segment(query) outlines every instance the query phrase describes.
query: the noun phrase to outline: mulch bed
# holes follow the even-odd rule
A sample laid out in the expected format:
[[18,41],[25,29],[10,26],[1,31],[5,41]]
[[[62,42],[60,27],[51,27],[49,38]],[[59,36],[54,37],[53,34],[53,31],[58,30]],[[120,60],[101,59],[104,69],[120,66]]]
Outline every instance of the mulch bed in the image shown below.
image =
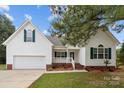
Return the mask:
[[108,67],[109,68],[103,67],[86,67],[85,69],[89,72],[115,72],[116,70],[116,68]]
[[[83,70],[83,69],[87,70],[88,72],[124,72],[124,67],[119,67],[119,68],[112,68],[112,67],[108,67],[107,69],[106,67],[87,67],[87,68],[83,68],[84,67],[80,68],[78,67],[78,65],[76,66],[76,70]],[[72,65],[69,64],[61,64],[61,65],[49,65],[47,66],[47,71],[65,71],[65,70],[73,70],[73,68]],[[79,68],[79,69],[78,68]]]
[[73,70],[73,69],[72,65],[68,64],[53,64],[55,65],[51,65],[47,66],[47,71],[60,71],[69,70]]

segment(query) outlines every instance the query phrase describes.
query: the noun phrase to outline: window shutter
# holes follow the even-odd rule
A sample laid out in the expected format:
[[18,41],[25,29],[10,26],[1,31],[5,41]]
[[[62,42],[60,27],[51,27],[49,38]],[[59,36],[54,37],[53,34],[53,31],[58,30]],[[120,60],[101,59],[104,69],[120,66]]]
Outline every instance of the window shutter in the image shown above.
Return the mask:
[[67,52],[65,52],[65,57],[67,57]]
[[56,56],[56,51],[54,56],[55,58]]
[[26,33],[27,35],[25,28],[24,30],[24,42],[26,42],[26,35],[27,37]]
[[111,59],[111,48],[109,48],[109,59]]
[[93,59],[93,47],[91,47],[90,52],[90,58]]
[[33,30],[33,42],[35,42],[35,30]]

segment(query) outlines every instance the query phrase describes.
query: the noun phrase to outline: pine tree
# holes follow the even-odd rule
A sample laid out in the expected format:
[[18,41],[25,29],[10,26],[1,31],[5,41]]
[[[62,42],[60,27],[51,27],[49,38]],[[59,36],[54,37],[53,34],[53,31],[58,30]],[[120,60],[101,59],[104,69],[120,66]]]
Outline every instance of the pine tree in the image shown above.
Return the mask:
[[123,42],[121,49],[120,50],[119,56],[119,60],[123,65],[124,63],[124,44]]
[[108,30],[108,26],[112,27],[113,30],[118,32],[122,31],[122,30],[124,27],[123,25],[119,25],[118,26],[117,21],[122,20],[124,19],[124,14],[123,9],[124,11],[124,6],[51,6],[52,15],[55,16],[54,20],[51,21],[51,27],[49,31],[50,31],[52,35],[56,35],[64,38],[64,41],[69,44],[74,46],[78,45],[79,46],[83,46],[88,43],[88,40],[99,31],[104,30],[102,31],[106,31]]

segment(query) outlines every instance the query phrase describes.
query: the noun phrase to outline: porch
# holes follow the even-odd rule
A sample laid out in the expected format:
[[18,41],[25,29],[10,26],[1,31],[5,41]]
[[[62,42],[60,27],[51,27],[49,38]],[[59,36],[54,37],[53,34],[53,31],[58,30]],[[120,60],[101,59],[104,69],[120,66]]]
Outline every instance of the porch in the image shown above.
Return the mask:
[[72,70],[79,69],[77,70],[81,69],[80,70],[84,68],[79,62],[79,55],[80,49],[75,47],[71,48],[73,47],[70,48],[64,47],[55,47],[53,48],[52,57],[52,65],[50,67],[51,69],[58,70]]
[[62,47],[55,47],[53,48],[52,57],[52,63],[72,63],[72,61],[75,63],[79,63],[79,55],[80,49],[78,48],[72,47],[74,48],[70,47],[72,48]]

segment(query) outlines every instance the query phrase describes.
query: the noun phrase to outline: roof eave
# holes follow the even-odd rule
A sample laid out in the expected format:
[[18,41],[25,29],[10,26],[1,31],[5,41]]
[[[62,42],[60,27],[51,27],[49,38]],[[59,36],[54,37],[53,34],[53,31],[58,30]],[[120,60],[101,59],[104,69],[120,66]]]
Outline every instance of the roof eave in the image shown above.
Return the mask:
[[117,45],[121,44],[119,40],[109,31],[106,31],[112,38],[116,43],[116,45]]

